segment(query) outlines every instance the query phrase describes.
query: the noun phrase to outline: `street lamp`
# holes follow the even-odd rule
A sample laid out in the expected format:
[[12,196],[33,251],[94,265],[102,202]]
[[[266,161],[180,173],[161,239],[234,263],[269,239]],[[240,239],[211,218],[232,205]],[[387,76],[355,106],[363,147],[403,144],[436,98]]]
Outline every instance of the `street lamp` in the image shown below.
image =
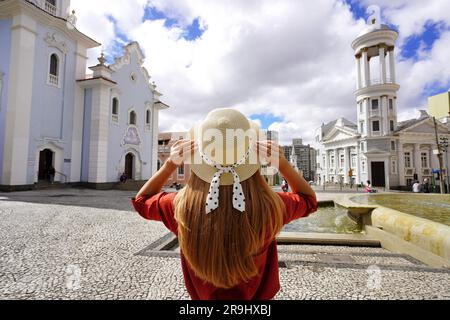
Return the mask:
[[450,177],[449,173],[448,154],[449,140],[447,137],[441,136],[439,146],[443,153],[444,151],[446,155],[446,167],[447,185],[447,191],[450,195]]

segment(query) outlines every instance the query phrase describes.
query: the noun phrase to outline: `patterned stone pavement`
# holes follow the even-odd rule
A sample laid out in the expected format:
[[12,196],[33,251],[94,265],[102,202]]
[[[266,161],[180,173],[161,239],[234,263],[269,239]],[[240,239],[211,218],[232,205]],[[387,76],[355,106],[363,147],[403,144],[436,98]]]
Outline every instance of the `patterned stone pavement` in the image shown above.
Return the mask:
[[[176,250],[165,254],[137,254],[166,235],[167,231],[162,224],[144,220],[132,211],[129,198],[135,193],[124,191],[98,191],[78,189],[65,189],[14,193],[0,193],[0,299],[190,299],[184,287],[180,263]],[[380,248],[363,248],[320,246],[285,245],[279,246],[281,290],[275,299],[450,299],[450,271],[429,268],[409,257],[392,253]]]

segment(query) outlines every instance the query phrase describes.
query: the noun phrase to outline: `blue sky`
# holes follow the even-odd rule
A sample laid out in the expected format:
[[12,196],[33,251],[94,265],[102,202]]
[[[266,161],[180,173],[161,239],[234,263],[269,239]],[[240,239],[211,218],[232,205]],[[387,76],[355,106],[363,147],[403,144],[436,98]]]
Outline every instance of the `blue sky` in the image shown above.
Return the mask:
[[176,26],[182,27],[185,31],[182,37],[187,40],[192,41],[202,36],[201,35],[206,31],[201,29],[200,25],[199,18],[195,18],[191,24],[187,26],[183,26],[175,19],[168,16],[164,13],[151,6],[147,6],[144,15],[143,20],[158,20],[162,19],[165,20],[164,25],[168,28]]
[[255,120],[259,120],[261,123],[261,128],[267,130],[271,124],[275,122],[279,122],[283,120],[283,118],[275,116],[272,114],[255,114],[250,116],[250,119]]

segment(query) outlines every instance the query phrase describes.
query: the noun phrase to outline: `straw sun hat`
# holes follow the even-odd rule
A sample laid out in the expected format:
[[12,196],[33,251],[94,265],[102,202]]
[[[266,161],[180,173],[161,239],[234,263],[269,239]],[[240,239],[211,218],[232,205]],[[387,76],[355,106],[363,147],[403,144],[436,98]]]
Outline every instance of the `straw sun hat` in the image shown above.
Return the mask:
[[245,209],[245,199],[243,198],[242,189],[240,182],[247,180],[257,172],[262,165],[256,151],[255,145],[257,141],[266,140],[266,136],[256,123],[250,120],[240,112],[234,109],[224,108],[211,111],[203,121],[193,127],[190,131],[190,139],[195,141],[198,145],[198,149],[188,161],[185,161],[190,164],[192,172],[204,181],[211,184],[206,206],[206,212],[208,213],[218,207],[218,194],[220,185],[233,185],[233,206],[242,213]]

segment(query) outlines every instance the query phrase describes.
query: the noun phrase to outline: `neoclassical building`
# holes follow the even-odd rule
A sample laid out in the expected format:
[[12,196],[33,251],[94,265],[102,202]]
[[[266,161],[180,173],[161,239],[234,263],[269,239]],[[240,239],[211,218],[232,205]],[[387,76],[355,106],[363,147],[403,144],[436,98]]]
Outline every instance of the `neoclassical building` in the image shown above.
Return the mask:
[[168,106],[161,102],[155,85],[150,83],[150,76],[143,66],[144,56],[137,42],[133,42],[124,47],[123,57],[116,58],[114,63],[108,66],[102,54],[97,65],[88,68],[92,71],[86,74],[87,60],[87,50],[101,45],[75,28],[76,18],[69,12],[70,0],[1,0],[0,8],[0,190],[28,189],[38,183],[47,180],[49,168],[53,166],[56,172],[55,181],[62,183],[83,183],[97,188],[118,181],[120,174],[125,171],[131,179],[140,180],[148,179],[157,168],[158,134],[158,112]]
[[[397,121],[397,94],[400,88],[396,78],[394,50],[398,33],[385,25],[372,21],[367,27],[352,43],[356,61],[356,123],[343,118],[324,124],[316,130],[317,160],[317,181],[321,184],[329,182],[364,183],[368,180],[375,186],[390,188],[408,187],[415,181],[433,177],[433,169],[439,169],[438,157],[432,153],[437,149],[434,120],[423,110],[417,118],[402,122]],[[450,136],[449,125],[436,121],[438,136]]]

